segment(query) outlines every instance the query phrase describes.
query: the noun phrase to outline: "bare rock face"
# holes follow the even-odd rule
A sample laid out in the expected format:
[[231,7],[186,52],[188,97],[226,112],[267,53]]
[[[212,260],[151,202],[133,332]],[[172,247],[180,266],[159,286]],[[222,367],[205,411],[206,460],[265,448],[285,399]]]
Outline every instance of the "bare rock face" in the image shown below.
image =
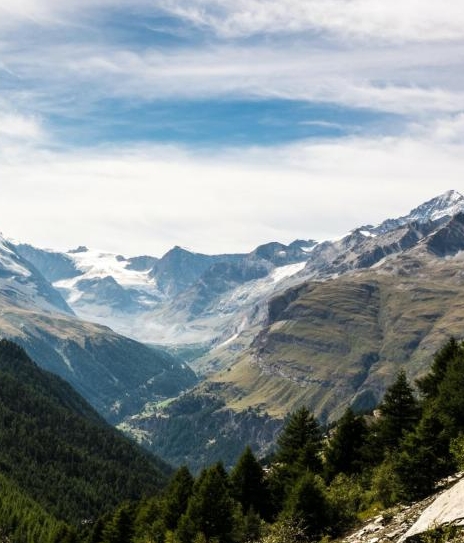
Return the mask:
[[411,528],[397,541],[401,543],[411,537],[422,533],[445,525],[464,526],[464,479],[460,479],[455,485],[439,495],[427,509],[425,509],[421,515]]
[[430,530],[439,528],[445,525],[454,525],[459,526],[463,525],[464,515],[464,479],[460,473],[440,482],[438,486],[440,490],[435,494],[408,506],[402,505],[386,511],[374,518],[369,520],[360,528],[346,536],[342,539],[342,543],[405,543],[408,539]]

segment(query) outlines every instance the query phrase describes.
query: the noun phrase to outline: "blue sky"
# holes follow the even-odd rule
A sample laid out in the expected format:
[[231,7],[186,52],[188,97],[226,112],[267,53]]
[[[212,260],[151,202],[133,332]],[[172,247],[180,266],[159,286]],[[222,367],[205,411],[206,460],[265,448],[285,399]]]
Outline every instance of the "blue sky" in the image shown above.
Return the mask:
[[432,1],[405,0],[399,4],[375,0],[80,0],[4,0],[0,8],[0,226],[4,234],[40,245],[63,248],[83,243],[127,254],[160,254],[176,243],[203,252],[251,250],[257,244],[276,239],[286,243],[296,238],[323,238],[336,236],[360,224],[378,222],[388,216],[401,215],[424,200],[449,189],[464,190],[464,8],[458,0]]

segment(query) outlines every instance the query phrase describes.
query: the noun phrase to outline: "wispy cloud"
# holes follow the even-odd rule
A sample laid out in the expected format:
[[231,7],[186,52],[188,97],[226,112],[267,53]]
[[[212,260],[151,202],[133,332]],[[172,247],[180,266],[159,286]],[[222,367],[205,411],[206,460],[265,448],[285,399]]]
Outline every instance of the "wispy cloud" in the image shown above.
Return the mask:
[[459,0],[447,0],[440,2],[433,0],[424,0],[419,4],[414,0],[406,0],[402,2],[386,2],[382,0],[307,0],[303,3],[299,0],[191,0],[185,1],[174,0],[161,3],[164,7],[179,15],[204,25],[214,28],[216,32],[228,37],[261,33],[284,33],[323,30],[349,38],[355,37],[407,41],[434,41],[463,39],[464,14]]
[[[421,200],[450,188],[462,189],[464,126],[464,10],[460,1],[406,0],[398,3],[379,0],[51,0],[18,0],[0,5],[0,215],[4,232],[39,244],[67,246],[84,242],[121,251],[160,253],[176,242],[204,251],[247,250],[263,240],[334,236],[361,222],[376,222],[392,214],[405,212]],[[228,141],[227,124],[248,136]],[[327,131],[310,142],[302,128]],[[187,144],[174,138],[183,131],[193,134]],[[195,141],[200,132],[212,131],[208,140]],[[161,136],[174,125],[173,140]],[[241,103],[251,108],[237,116]],[[147,129],[140,132],[132,128],[139,122]],[[369,111],[369,122],[364,123],[363,111]],[[160,145],[162,141],[173,141],[173,146]]]

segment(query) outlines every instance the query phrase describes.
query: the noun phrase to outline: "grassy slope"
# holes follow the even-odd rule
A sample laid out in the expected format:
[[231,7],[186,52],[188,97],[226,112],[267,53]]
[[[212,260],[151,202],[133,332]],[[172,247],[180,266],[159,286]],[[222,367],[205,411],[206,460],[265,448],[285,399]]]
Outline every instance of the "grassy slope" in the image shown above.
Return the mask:
[[424,372],[430,363],[432,354],[449,335],[463,336],[462,319],[464,315],[464,281],[461,270],[463,265],[459,258],[447,261],[428,258],[421,262],[412,254],[391,260],[378,269],[354,274],[320,283],[308,283],[296,299],[288,304],[276,304],[273,320],[254,342],[253,348],[247,351],[230,370],[210,376],[209,380],[219,385],[228,406],[238,410],[251,406],[260,408],[279,418],[302,403],[307,403],[323,418],[336,418],[355,397],[358,406],[368,406],[378,399],[401,366],[405,367],[410,377],[415,377]]

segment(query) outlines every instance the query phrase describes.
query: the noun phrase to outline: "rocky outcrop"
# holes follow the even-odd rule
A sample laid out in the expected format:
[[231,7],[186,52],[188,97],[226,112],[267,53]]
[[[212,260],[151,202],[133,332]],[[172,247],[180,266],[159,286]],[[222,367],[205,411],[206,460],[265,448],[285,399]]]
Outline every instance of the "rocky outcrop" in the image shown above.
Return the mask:
[[438,486],[439,489],[437,493],[423,500],[408,506],[403,505],[386,511],[372,519],[356,530],[342,539],[342,543],[403,543],[412,538],[430,530],[439,528],[445,525],[456,524],[464,517],[464,479],[461,479],[462,473],[442,481]]
[[464,526],[464,479],[460,479],[456,484],[439,495],[423,512],[411,528],[399,539],[398,543],[401,543],[419,534],[444,526]]

